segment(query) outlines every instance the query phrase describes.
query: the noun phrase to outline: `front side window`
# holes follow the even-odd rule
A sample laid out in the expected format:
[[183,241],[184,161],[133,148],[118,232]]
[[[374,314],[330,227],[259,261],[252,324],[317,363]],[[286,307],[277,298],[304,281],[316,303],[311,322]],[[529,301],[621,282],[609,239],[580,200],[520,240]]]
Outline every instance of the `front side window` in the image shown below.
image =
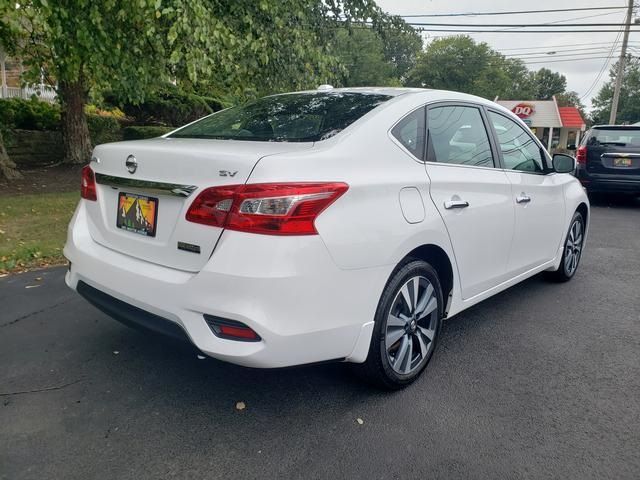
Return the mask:
[[424,156],[425,134],[425,109],[421,108],[412,112],[405,117],[392,129],[391,133],[401,144],[419,160],[423,160]]
[[494,162],[488,135],[479,109],[475,107],[458,106],[429,107],[427,117],[428,141],[428,161],[443,163],[487,167],[494,167]]
[[254,141],[285,142],[313,142],[327,139],[338,133],[373,109],[390,99],[390,95],[344,92],[316,92],[269,96],[243,105],[230,108],[206,117],[171,134],[169,138],[194,138]]
[[493,112],[489,112],[489,117],[495,129],[506,169],[528,172],[544,172],[544,165],[542,155],[542,150],[529,133],[525,131],[522,127],[512,120],[502,115]]

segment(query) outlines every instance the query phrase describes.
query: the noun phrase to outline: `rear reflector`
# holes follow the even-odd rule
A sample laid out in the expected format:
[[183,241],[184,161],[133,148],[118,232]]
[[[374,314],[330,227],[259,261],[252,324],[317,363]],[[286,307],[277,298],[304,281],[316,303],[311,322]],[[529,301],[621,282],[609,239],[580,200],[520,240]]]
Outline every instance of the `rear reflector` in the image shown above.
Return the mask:
[[188,221],[245,232],[275,235],[310,235],[318,234],[314,224],[316,217],[348,189],[348,184],[332,182],[333,183],[283,183],[239,185],[209,188],[200,193],[187,212],[186,217]]
[[261,338],[256,332],[246,325],[240,322],[226,319],[205,314],[204,316],[205,320],[213,332],[217,337],[231,340],[242,341],[256,342],[261,340]]
[[580,146],[577,150],[576,155],[576,159],[577,163],[582,164],[586,164],[587,156],[587,147],[585,146]]
[[81,197],[86,200],[95,201],[97,200],[96,185],[94,172],[88,164],[87,166],[83,167],[81,177]]

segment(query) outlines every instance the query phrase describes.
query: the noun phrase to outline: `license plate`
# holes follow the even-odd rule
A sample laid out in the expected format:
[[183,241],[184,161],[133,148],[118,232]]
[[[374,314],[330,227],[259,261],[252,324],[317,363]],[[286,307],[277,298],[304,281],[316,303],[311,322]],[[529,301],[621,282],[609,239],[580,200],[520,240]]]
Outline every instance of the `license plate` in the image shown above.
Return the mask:
[[118,198],[117,227],[124,230],[138,234],[155,238],[158,206],[158,199],[151,197],[140,195],[121,192]]
[[613,160],[613,165],[616,167],[628,167],[632,166],[632,159],[627,157],[615,157]]

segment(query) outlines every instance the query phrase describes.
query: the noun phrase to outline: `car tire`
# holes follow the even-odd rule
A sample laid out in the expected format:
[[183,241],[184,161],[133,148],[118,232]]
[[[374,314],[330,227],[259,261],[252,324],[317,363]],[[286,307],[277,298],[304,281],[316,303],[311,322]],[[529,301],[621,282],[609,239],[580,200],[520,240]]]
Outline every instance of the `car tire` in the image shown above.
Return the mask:
[[578,268],[581,259],[584,242],[585,226],[584,218],[580,212],[575,212],[571,221],[563,249],[563,253],[559,268],[555,271],[550,272],[546,272],[546,276],[549,280],[557,282],[567,282],[573,278]]
[[442,289],[437,273],[430,264],[421,260],[411,259],[396,268],[387,283],[380,298],[375,317],[375,323],[367,359],[364,363],[354,366],[357,373],[366,380],[378,387],[391,390],[403,388],[419,377],[429,362],[436,347],[441,328],[444,307]]

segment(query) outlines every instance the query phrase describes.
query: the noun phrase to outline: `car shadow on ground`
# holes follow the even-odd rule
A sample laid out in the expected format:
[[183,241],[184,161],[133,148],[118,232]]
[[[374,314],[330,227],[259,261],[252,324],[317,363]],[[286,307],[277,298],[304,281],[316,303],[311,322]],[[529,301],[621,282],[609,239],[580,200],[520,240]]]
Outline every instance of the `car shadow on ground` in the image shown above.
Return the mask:
[[591,206],[597,207],[620,208],[632,209],[636,208],[640,208],[640,196],[635,196],[619,194],[600,194],[592,193],[588,195]]
[[[110,365],[104,375],[95,375],[91,383],[107,382],[98,389],[124,392],[147,399],[161,409],[180,403],[193,408],[232,409],[237,401],[245,402],[248,406],[263,405],[274,415],[291,414],[292,409],[322,409],[374,401],[389,394],[367,384],[356,376],[346,363],[332,363],[277,369],[256,369],[241,367],[210,358],[200,359],[197,350],[190,345],[115,325],[106,331],[96,332],[101,338],[95,340],[118,352],[116,359],[111,350],[100,353],[92,362],[99,370]],[[416,383],[415,389],[430,382],[447,382],[448,364],[457,362],[457,355],[464,355],[469,344],[483,342],[477,335],[479,329],[489,330],[495,328],[496,312],[516,306],[525,294],[532,302],[547,295],[554,286],[536,276],[467,310],[444,323],[437,352],[427,370]],[[510,321],[500,317],[498,322]]]

